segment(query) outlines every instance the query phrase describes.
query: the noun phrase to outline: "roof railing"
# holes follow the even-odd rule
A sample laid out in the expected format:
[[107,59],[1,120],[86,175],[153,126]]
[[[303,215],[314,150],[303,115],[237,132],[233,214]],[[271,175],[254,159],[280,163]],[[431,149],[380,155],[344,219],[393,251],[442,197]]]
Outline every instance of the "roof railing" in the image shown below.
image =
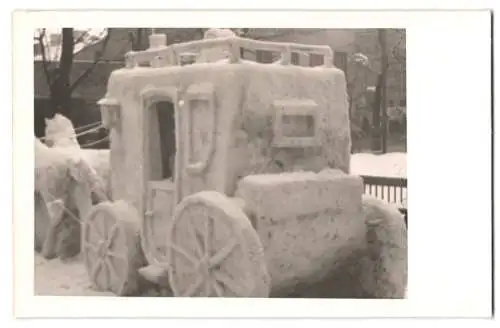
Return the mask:
[[329,46],[319,45],[311,45],[295,43],[264,41],[238,37],[227,37],[192,41],[166,46],[166,36],[159,34],[152,34],[150,37],[150,48],[143,51],[132,51],[127,53],[125,57],[126,67],[131,69],[140,66],[160,67],[181,65],[181,55],[187,53],[200,53],[205,50],[216,48],[225,48],[229,55],[229,63],[238,63],[241,59],[241,48],[251,49],[257,51],[266,51],[277,52],[281,54],[280,64],[285,65],[291,65],[291,54],[296,53],[320,55],[323,56],[324,67],[333,67],[333,52]]

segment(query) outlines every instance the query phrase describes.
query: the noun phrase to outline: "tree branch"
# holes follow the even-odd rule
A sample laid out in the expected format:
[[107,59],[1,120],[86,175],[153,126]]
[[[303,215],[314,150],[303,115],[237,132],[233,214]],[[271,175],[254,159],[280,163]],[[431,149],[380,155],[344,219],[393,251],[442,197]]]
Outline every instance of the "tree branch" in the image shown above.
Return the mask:
[[367,81],[361,81],[361,92],[357,92],[356,87],[358,80],[356,77],[354,80],[350,81],[346,81],[346,86],[347,92],[349,99],[349,108],[352,108],[353,105],[358,102],[358,100],[362,99],[365,93],[364,90],[366,90],[367,85]]
[[78,37],[78,38],[74,40],[73,44],[75,45],[83,41],[86,36],[88,35],[88,31],[87,31],[83,33]]
[[405,34],[402,32],[400,32],[400,38],[398,42],[396,43],[392,49],[392,55],[395,60],[402,66],[404,66],[404,64],[398,54],[398,50],[400,45],[404,39],[405,38]]
[[46,56],[46,51],[44,41],[44,39],[46,35],[46,30],[44,27],[39,34],[38,39],[39,45],[40,43],[40,47],[42,58],[42,66],[47,83],[49,88],[51,87],[53,79],[52,78],[50,74],[50,73]]
[[73,28],[63,28],[62,30],[61,57],[60,55],[59,67],[61,71],[69,77],[71,70],[73,61],[74,53],[73,35],[74,31]]
[[106,37],[104,38],[102,42],[100,51],[97,51],[93,62],[91,66],[84,71],[75,81],[71,86],[69,90],[73,91],[90,75],[100,61],[104,53],[111,35],[111,29],[108,29]]

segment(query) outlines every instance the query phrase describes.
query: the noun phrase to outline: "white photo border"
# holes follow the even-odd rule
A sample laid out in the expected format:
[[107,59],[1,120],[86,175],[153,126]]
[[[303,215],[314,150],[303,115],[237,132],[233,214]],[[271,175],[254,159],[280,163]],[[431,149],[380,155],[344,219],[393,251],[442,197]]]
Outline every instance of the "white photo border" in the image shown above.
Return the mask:
[[[13,60],[14,81],[13,88],[14,103],[13,122],[14,145],[13,149],[15,268],[15,314],[19,317],[259,317],[267,318],[288,317],[330,318],[335,317],[479,317],[491,315],[491,237],[491,160],[491,39],[490,31],[491,17],[488,11],[435,11],[284,11],[280,13],[261,11],[144,11],[132,12],[46,11],[40,12],[18,12],[14,15]],[[410,182],[409,277],[409,296],[407,300],[247,299],[121,298],[93,297],[49,297],[33,296],[33,240],[33,176],[27,172],[33,172],[32,134],[33,120],[33,83],[32,46],[33,29],[39,27],[88,27],[90,21],[93,27],[132,27],[153,26],[178,27],[207,26],[354,28],[405,28],[407,33],[408,173]]]

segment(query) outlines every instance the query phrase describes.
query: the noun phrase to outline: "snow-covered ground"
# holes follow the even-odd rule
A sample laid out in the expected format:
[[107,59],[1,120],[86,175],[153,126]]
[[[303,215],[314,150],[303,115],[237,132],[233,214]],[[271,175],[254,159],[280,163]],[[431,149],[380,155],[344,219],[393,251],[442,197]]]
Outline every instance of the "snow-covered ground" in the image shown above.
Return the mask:
[[[38,295],[51,295],[106,296],[112,295],[111,293],[92,290],[88,281],[86,271],[80,259],[74,259],[67,262],[62,262],[58,259],[47,261],[37,254],[35,256],[35,293]],[[393,153],[382,155],[363,154],[354,154],[351,158],[351,170],[352,174],[396,177],[406,177],[406,153]]]
[[[366,175],[384,177],[407,178],[406,163],[406,153],[389,153],[382,155],[377,155],[366,153],[358,153],[351,156],[351,173],[361,175]],[[381,197],[385,200],[390,200],[391,203],[396,203],[406,208],[407,204],[407,192],[406,187],[402,189],[398,187],[391,188],[385,187],[376,187],[367,185],[365,188],[365,193],[373,195],[377,197]]]
[[93,290],[88,280],[86,271],[82,263],[81,257],[74,258],[63,262],[59,259],[47,260],[35,252],[35,295],[58,295],[67,296],[71,295],[84,296],[114,296],[109,292],[104,292]]
[[351,156],[351,171],[353,174],[389,177],[398,177],[405,178],[407,177],[406,164],[406,153],[389,153],[381,155],[376,155],[368,153],[356,153]]

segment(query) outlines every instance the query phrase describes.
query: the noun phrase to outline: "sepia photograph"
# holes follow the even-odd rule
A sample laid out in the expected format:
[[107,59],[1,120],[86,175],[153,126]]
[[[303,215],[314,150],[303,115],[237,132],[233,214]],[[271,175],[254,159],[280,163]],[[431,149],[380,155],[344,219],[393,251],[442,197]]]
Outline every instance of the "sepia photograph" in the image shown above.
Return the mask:
[[379,298],[405,298],[407,283],[406,68],[405,29],[184,28],[41,28],[34,30],[35,204],[35,295],[91,295],[185,297]]
[[[491,17],[489,11],[249,10],[173,10],[18,11],[13,17],[13,162],[14,314],[19,318],[301,318],[488,317],[492,312],[492,159],[491,40]],[[408,174],[412,180],[408,197]]]

